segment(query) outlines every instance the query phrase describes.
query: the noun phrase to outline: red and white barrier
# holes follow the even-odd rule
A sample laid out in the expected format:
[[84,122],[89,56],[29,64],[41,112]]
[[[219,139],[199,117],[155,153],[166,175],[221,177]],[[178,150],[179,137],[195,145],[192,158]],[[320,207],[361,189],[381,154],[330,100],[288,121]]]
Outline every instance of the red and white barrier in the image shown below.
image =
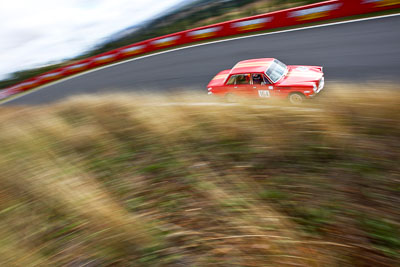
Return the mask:
[[0,91],[0,99],[4,99],[19,93],[47,83],[73,75],[81,72],[128,58],[158,50],[191,43],[209,39],[217,38],[252,32],[292,26],[307,23],[327,20],[349,16],[357,15],[392,9],[400,8],[400,0],[332,0],[314,4],[258,15],[220,23],[183,31],[159,37],[133,44],[82,60],[69,65],[48,72],[24,81]]

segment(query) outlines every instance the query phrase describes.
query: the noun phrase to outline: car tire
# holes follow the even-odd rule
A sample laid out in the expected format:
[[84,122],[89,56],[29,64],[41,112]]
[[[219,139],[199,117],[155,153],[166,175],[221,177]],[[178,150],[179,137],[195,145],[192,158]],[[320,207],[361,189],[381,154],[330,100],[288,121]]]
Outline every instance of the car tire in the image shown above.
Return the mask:
[[305,99],[305,96],[303,94],[299,93],[291,93],[288,98],[289,102],[294,105],[299,105],[303,103]]

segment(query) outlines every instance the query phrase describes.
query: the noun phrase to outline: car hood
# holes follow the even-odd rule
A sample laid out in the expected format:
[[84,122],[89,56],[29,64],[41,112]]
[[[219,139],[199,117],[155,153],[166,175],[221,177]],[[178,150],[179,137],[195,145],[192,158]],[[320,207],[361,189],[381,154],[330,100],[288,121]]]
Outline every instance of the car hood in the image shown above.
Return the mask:
[[322,67],[316,66],[295,66],[291,65],[293,66],[288,66],[288,72],[285,76],[284,78],[279,81],[278,81],[277,85],[282,86],[308,86],[313,83],[318,83],[319,81],[322,77],[323,76]]

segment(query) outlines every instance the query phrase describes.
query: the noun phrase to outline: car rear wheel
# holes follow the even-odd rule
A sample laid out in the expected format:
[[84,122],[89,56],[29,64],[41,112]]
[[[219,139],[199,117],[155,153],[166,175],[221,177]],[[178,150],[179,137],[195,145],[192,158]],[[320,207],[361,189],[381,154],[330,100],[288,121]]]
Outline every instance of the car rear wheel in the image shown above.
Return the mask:
[[291,104],[295,105],[299,105],[303,103],[305,99],[304,95],[300,93],[293,93],[289,95],[288,99]]
[[231,93],[227,93],[224,98],[225,98],[225,101],[229,103],[233,103],[238,102],[238,98],[235,94]]

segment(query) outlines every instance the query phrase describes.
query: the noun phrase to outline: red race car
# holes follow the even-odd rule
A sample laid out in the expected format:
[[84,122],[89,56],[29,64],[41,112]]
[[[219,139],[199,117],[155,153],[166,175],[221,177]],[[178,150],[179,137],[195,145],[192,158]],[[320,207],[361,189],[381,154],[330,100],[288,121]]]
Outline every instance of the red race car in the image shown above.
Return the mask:
[[261,58],[242,61],[238,62],[232,69],[221,71],[212,79],[208,85],[208,94],[225,97],[229,102],[238,96],[243,97],[266,98],[274,97],[281,98],[286,98],[293,104],[300,104],[307,98],[311,98],[317,95],[324,87],[324,80],[323,67],[317,66],[304,66],[286,65],[274,58]]

